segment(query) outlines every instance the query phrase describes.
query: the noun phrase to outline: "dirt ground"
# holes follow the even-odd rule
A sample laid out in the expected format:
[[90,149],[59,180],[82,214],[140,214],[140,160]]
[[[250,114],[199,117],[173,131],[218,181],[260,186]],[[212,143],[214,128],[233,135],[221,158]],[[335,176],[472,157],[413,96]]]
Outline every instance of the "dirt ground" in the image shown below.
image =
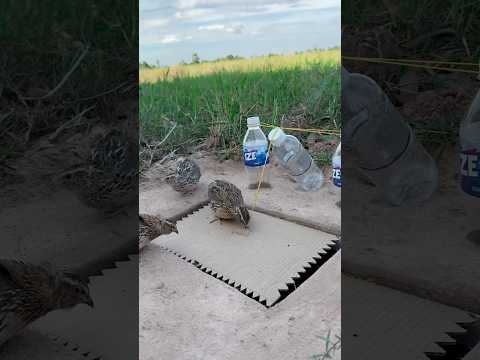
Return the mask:
[[26,184],[25,188],[13,191],[7,196],[3,196],[6,202],[0,211],[0,232],[2,236],[2,241],[0,247],[2,257],[20,259],[35,262],[51,261],[59,266],[76,266],[98,258],[108,257],[112,250],[123,245],[132,239],[125,240],[125,234],[132,231],[132,223],[128,215],[123,213],[108,219],[102,218],[99,212],[80,203],[74,194],[64,189],[50,190],[41,185]]
[[379,196],[375,188],[361,181],[353,174],[351,169],[343,169],[349,180],[349,186],[342,189],[346,192],[342,216],[349,225],[343,232],[343,248],[342,269],[358,276],[373,279],[387,286],[397,288],[424,297],[480,314],[480,270],[478,263],[480,252],[478,237],[473,235],[480,227],[479,219],[480,203],[477,198],[464,194],[460,188],[457,175],[459,167],[458,152],[454,147],[446,149],[439,161],[440,186],[436,193],[424,204],[410,207],[395,207],[387,205]]
[[[310,278],[279,304],[269,309],[233,288],[164,250],[155,241],[142,251],[140,263],[140,360],[164,359],[201,360],[270,359],[322,359],[326,344],[322,338],[330,334],[332,344],[340,336],[341,310],[340,299],[340,252],[325,264]],[[198,189],[193,195],[183,196],[176,193],[161,180],[163,168],[154,166],[147,174],[140,188],[140,211],[170,217],[207,198],[207,187],[209,182],[215,179],[225,179],[234,183],[242,189],[247,204],[252,205],[254,190],[248,190],[242,163],[232,161],[218,162],[210,155],[196,154],[196,158],[202,170],[202,178]],[[270,176],[271,189],[262,189],[258,203],[259,207],[300,218],[316,224],[335,233],[340,233],[340,209],[336,204],[340,199],[339,191],[329,182],[329,170],[325,170],[325,184],[318,192],[306,193],[293,190],[295,185],[277,168],[272,168]],[[331,352],[332,359],[340,359],[341,350]]]
[[[335,341],[335,335],[340,335],[341,312],[340,297],[340,253],[330,260],[308,280],[281,303],[272,308],[268,309],[220,281],[200,271],[195,267],[164,251],[153,242],[144,252],[141,258],[140,273],[140,360],[168,359],[189,360],[206,360],[275,359],[281,360],[310,359],[314,355],[321,354],[325,349],[325,342],[320,338],[326,336],[331,330],[331,341]],[[341,359],[341,351],[336,351],[331,359]]]

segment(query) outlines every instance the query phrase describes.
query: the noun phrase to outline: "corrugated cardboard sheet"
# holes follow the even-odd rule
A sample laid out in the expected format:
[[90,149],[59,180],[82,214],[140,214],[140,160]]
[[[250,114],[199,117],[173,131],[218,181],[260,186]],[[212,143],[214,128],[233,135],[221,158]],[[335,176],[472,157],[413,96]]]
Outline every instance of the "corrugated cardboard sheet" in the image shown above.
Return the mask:
[[336,236],[257,212],[251,210],[251,219],[247,230],[239,221],[220,221],[210,222],[215,218],[210,208],[206,206],[176,224],[180,233],[157,238],[153,241],[185,259],[190,260],[204,270],[238,288],[266,302],[267,307],[271,305],[280,297],[279,289],[287,289],[287,283],[293,283],[292,278],[296,277],[312,264],[319,260],[327,247],[337,240]]

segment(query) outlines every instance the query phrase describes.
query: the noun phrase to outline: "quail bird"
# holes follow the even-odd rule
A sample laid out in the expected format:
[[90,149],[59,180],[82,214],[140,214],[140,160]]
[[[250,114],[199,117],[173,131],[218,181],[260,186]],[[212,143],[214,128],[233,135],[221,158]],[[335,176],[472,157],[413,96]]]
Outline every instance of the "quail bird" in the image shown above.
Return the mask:
[[71,273],[57,270],[50,264],[40,266],[13,260],[0,259],[0,347],[11,338],[20,332],[31,323],[54,310],[69,309],[81,304],[86,304],[93,308],[93,302],[90,296],[87,282]]
[[186,194],[190,193],[194,191],[200,179],[201,175],[200,168],[196,162],[191,159],[185,158],[179,158],[171,172],[166,176],[165,181],[172,186],[175,191],[180,192]]
[[250,218],[248,210],[244,204],[244,200],[241,191],[234,184],[221,180],[216,180],[208,185],[208,196],[211,203],[211,206],[217,218],[222,219],[229,219],[238,218],[243,225],[247,228]]
[[157,216],[150,215],[144,214],[139,214],[139,248],[140,250],[144,247],[150,242],[154,239],[161,235],[167,235],[171,233],[179,233],[175,223]]
[[94,136],[91,142],[92,150],[85,160],[83,166],[71,171],[67,183],[83,203],[90,207],[102,210],[106,214],[115,214],[136,201],[138,189],[138,156],[134,141],[121,129],[106,129]]

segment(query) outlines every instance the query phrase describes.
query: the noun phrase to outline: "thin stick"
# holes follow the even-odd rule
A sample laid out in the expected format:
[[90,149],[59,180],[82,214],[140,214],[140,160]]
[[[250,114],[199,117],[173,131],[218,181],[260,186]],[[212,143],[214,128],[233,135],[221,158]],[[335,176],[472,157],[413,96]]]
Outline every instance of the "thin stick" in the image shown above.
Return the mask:
[[150,158],[148,163],[148,167],[150,167],[152,163],[154,155],[154,150],[158,149],[158,147],[159,147],[165,142],[175,129],[177,125],[177,123],[174,124],[174,125],[169,131],[163,139],[158,143],[152,146],[151,147],[148,143],[147,146],[149,148],[150,154]]
[[94,106],[90,106],[78,114],[77,114],[70,120],[66,122],[56,130],[53,134],[49,136],[49,141],[54,141],[61,132],[66,129],[70,125],[79,119],[86,113],[96,107]]
[[55,88],[48,92],[47,94],[40,97],[22,97],[23,100],[42,100],[51,96],[59,90],[65,83],[78,66],[81,62],[88,52],[89,48],[87,47],[75,62],[71,69],[69,70]]

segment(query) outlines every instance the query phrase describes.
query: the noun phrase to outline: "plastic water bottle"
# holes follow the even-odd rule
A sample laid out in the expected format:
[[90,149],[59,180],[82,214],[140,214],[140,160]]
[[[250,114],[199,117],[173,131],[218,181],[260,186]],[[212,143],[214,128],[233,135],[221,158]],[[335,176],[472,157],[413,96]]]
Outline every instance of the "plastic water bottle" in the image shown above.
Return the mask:
[[461,177],[461,186],[463,191],[468,194],[473,196],[480,197],[480,90],[476,96],[465,119],[462,123],[460,128],[461,158],[461,169],[460,173]]
[[351,152],[355,161],[355,166],[363,172],[383,193],[387,201],[394,205],[420,203],[431,197],[438,187],[438,169],[433,159],[416,139],[414,133],[377,83],[369,77],[358,74],[351,74],[342,67],[342,96],[343,136],[344,150]]
[[284,168],[286,168],[291,178],[295,180],[298,184],[298,189],[304,191],[314,191],[320,189],[323,184],[324,177],[322,172],[316,165],[309,153],[304,148],[297,138],[291,135],[285,134],[281,128],[275,128],[270,131],[268,137],[272,144],[272,153]]
[[341,142],[340,142],[336,149],[336,150],[332,158],[332,181],[334,185],[340,188],[342,183],[341,180]]
[[[248,189],[256,189],[260,181],[262,186],[269,186],[269,175],[268,166],[269,162],[268,145],[267,139],[260,127],[260,122],[259,117],[250,117],[246,119],[248,128],[243,141],[243,150],[244,162],[248,180]],[[261,179],[262,171],[263,171],[263,179]],[[265,165],[266,169],[262,170]]]

